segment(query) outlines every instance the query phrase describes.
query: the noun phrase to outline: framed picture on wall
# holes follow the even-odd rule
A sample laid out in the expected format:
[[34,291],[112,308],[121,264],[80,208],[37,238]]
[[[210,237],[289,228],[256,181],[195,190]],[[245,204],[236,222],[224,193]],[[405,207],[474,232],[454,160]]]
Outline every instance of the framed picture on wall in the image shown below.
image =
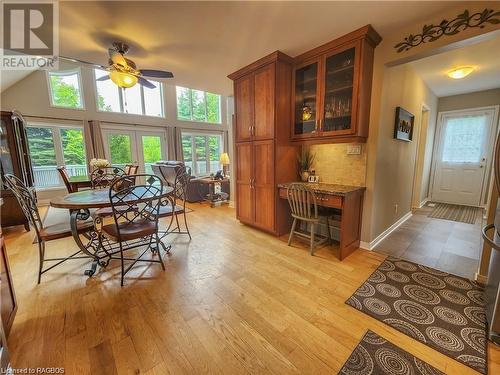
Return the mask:
[[401,107],[396,107],[395,123],[394,134],[394,138],[400,140],[406,141],[408,142],[412,141],[414,122],[414,118],[415,116]]

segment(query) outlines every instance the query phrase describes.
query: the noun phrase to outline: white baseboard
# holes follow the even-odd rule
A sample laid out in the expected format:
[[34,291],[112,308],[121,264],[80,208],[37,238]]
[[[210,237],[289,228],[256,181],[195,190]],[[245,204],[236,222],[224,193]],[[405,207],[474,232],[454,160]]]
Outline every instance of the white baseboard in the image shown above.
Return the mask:
[[371,242],[367,242],[361,241],[360,244],[360,248],[366,249],[367,250],[371,250],[375,247],[391,233],[395,230],[406,221],[413,216],[412,212],[408,212],[396,222],[393,224],[378,236],[372,241]]
[[417,208],[422,208],[426,203],[430,201],[430,198],[428,197],[426,198],[421,202],[420,203],[419,207]]

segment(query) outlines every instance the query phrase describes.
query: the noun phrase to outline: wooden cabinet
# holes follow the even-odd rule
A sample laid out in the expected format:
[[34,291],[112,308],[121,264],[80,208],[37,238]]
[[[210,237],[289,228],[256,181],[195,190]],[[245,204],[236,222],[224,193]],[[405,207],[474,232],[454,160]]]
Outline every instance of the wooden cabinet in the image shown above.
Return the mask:
[[330,142],[365,142],[368,135],[368,129],[374,49],[381,40],[380,36],[369,25],[296,57],[294,66],[292,99],[293,117],[291,129],[291,140],[296,141],[305,141],[309,143]]
[[288,207],[278,197],[277,183],[296,180],[296,163],[297,147],[290,144],[289,129],[291,109],[290,104],[292,72],[292,62],[291,58],[277,51],[228,76],[234,81],[235,104],[236,164],[236,202],[237,216],[240,221],[277,235],[285,233],[289,230],[290,218]]
[[29,153],[26,130],[26,123],[21,114],[17,112],[9,112],[1,111],[0,124],[0,171],[1,175],[0,184],[0,194],[4,201],[4,204],[2,208],[0,222],[2,227],[18,225],[24,225],[25,229],[29,231],[29,223],[12,191],[6,188],[2,183],[4,174],[13,174],[22,181],[27,186],[33,186],[34,181]]
[[272,139],[274,135],[274,117],[275,95],[275,64],[269,64],[236,80],[234,85],[235,97],[236,119],[236,142],[264,139]]
[[5,335],[8,336],[17,310],[17,304],[15,296],[12,278],[3,237],[0,230],[0,298],[1,302],[0,306],[0,310],[2,325]]

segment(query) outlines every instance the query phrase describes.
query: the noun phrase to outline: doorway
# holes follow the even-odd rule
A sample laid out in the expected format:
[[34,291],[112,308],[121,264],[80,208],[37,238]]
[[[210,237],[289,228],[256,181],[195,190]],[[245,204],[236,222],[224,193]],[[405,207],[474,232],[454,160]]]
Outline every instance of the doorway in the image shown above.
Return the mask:
[[431,201],[478,207],[482,205],[482,199],[487,189],[485,182],[487,178],[490,164],[493,144],[495,108],[483,108],[479,109],[454,111],[441,113],[439,117],[434,153],[431,194]]
[[135,164],[139,166],[139,173],[153,174],[151,165],[161,160],[167,159],[166,131],[125,130],[119,129],[103,129],[103,138],[106,157],[113,166],[123,167],[127,164]]

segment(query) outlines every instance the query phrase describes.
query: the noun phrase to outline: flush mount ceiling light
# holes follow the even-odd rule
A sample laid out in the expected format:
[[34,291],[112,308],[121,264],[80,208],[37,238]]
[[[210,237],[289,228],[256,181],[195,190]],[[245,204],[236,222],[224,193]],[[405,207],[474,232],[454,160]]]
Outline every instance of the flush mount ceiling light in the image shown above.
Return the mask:
[[447,73],[448,77],[455,79],[460,79],[465,77],[475,70],[476,69],[472,66],[462,66],[449,70]]

